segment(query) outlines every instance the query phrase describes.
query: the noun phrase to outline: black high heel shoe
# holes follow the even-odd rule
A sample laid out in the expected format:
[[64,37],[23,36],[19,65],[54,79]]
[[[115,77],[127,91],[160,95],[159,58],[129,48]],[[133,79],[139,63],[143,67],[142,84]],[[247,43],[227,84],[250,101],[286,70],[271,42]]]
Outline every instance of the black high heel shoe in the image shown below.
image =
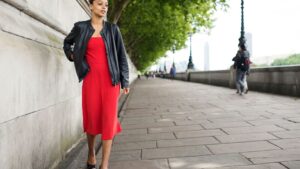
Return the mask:
[[87,163],[87,165],[86,169],[96,169],[96,164],[91,164]]

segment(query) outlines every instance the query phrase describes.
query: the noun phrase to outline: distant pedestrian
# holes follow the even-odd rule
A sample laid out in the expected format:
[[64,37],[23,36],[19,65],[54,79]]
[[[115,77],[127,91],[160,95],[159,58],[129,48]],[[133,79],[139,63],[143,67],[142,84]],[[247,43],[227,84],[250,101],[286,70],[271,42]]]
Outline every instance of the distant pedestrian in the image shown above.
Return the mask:
[[249,75],[251,61],[250,60],[250,55],[248,51],[247,50],[245,45],[241,44],[240,46],[239,44],[239,49],[236,55],[232,60],[234,61],[234,66],[233,66],[236,71],[236,81],[237,93],[241,95],[246,94],[247,94],[248,90],[247,77],[245,76]]
[[144,74],[147,80],[148,80],[149,76],[149,73],[148,72],[144,72],[146,73]]
[[171,79],[175,79],[176,74],[176,70],[175,65],[173,65],[170,70],[170,73]]

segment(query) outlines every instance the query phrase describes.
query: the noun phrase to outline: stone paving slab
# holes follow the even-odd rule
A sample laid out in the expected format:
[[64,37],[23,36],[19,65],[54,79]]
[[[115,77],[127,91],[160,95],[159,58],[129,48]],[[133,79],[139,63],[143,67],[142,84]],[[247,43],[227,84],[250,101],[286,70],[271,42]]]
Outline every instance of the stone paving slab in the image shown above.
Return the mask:
[[216,144],[220,142],[213,137],[201,137],[199,138],[187,138],[183,139],[167,140],[158,140],[157,143],[157,147],[170,147],[183,146],[200,145]]
[[[110,161],[132,161],[141,160],[141,152],[142,154],[141,150],[127,150],[125,151],[113,151],[111,152]],[[97,161],[101,161],[102,155],[102,148],[101,150],[97,155]]]
[[194,157],[174,158],[170,158],[169,161],[171,169],[195,169],[214,168],[228,166],[250,165],[251,165],[251,162],[249,161],[244,157],[238,154],[227,154],[225,155],[210,155]]
[[278,124],[279,127],[280,125],[280,127],[285,129],[288,130],[300,130],[300,123],[292,123],[294,124],[289,123],[287,124]]
[[[224,167],[212,168],[215,169],[285,169],[287,168],[279,163],[272,163],[270,164],[255,165],[241,166],[228,167]],[[289,169],[291,169],[290,167]]]
[[164,158],[177,157],[194,156],[211,154],[211,152],[204,146],[186,146],[182,147],[169,147],[163,148],[147,149],[143,149],[142,152],[142,159],[155,159]]
[[167,160],[166,159],[164,160],[147,160],[129,161],[124,161],[112,162],[110,166],[110,168],[115,169],[169,169],[169,165]]
[[147,134],[148,133],[148,129],[146,128],[142,128],[144,129],[130,129],[124,130],[118,135],[138,135]]
[[237,113],[235,113],[225,114],[227,113],[221,114],[223,112],[218,112],[217,114],[207,115],[191,115],[190,118],[194,119],[198,119],[202,120],[204,119],[211,120],[216,119],[231,118],[241,118],[242,116]]
[[282,162],[282,164],[290,169],[299,169],[300,163],[300,161],[289,161],[287,162]]
[[204,128],[199,125],[190,125],[188,126],[176,126],[166,127],[152,128],[148,128],[148,132],[151,133],[163,133],[167,132],[182,131],[194,131],[201,130]]
[[127,142],[121,143],[114,143],[114,146],[112,147],[112,151],[116,151],[131,150],[138,150],[148,148],[156,148],[157,146],[157,145],[156,141],[143,141],[141,142],[131,142],[125,143]]
[[282,114],[277,114],[265,115],[265,117],[270,118],[298,118],[299,117],[299,113],[285,113],[287,114],[284,113]]
[[222,130],[218,129],[213,129],[215,130],[208,130],[192,131],[186,131],[174,132],[177,138],[188,138],[199,137],[210,136],[225,135],[225,134]]
[[281,138],[300,138],[300,130],[292,130],[290,131],[277,132],[273,132],[271,133],[278,137]]
[[140,118],[127,118],[122,121],[122,124],[125,125],[131,125],[140,124],[140,123],[142,120],[144,124],[150,124],[155,122],[155,119],[152,117],[148,117],[150,118],[142,118],[144,119]]
[[237,122],[226,122],[220,123],[222,122],[216,123],[200,123],[204,128],[209,129],[225,128],[234,127],[251,127],[251,124],[250,124],[246,122],[243,122],[239,121]]
[[257,164],[266,163],[278,162],[293,161],[300,160],[300,149],[285,149],[287,150],[282,150],[264,151],[252,152],[246,153],[242,153],[242,155],[250,159],[253,163]]
[[300,123],[300,117],[295,117],[297,118],[288,118],[286,119],[292,121],[296,123]]
[[249,127],[229,128],[224,128],[224,131],[228,133],[229,134],[235,134],[252,133],[259,133],[264,132],[281,131],[285,131],[285,129],[279,127],[274,125],[265,125],[263,126],[253,126]]
[[133,118],[133,117],[136,118],[148,118],[146,117],[151,118],[160,118],[160,116],[158,115],[153,114],[155,113],[149,113],[145,114],[138,114],[140,115],[132,114],[127,114],[123,115],[124,117]]
[[[110,169],[289,169],[300,169],[300,122],[299,99],[249,91],[248,95],[240,96],[235,94],[235,90],[187,82],[158,79],[150,79],[148,80],[138,80],[132,89],[121,116],[122,133],[115,137],[113,144]],[[101,161],[101,152],[97,156],[97,160]]]
[[228,135],[214,136],[222,143],[226,143],[243,142],[256,141],[263,140],[267,140],[276,139],[278,138],[268,133],[250,133],[248,134],[236,134]]
[[203,123],[208,122],[210,121],[204,120],[197,120],[193,119],[195,120],[187,119],[185,120],[174,120],[175,125],[179,126],[192,125],[199,124],[203,122]]
[[[176,121],[186,121],[190,120],[185,117],[178,117],[180,118],[176,117],[174,118],[164,118],[154,120],[157,122],[167,121],[171,121],[175,123],[175,126],[176,124],[177,126]],[[198,124],[197,122],[196,124]]]
[[281,149],[280,148],[268,142],[264,141],[259,141],[255,142],[251,142],[237,143],[221,144],[211,145],[206,146],[215,154],[233,153],[237,153],[253,151],[273,150],[279,149]]
[[234,122],[238,122],[243,121],[245,122],[250,121],[262,120],[266,120],[267,118],[261,115],[250,115],[252,116],[248,116],[244,117],[245,116],[239,117],[230,118],[214,119],[210,119],[211,122],[216,123]]
[[175,139],[175,137],[173,133],[155,133],[153,134],[147,134],[131,135],[124,135],[116,137],[114,141],[116,143],[121,143],[121,142],[125,143],[130,142],[147,141],[157,140],[168,139]]
[[286,124],[287,125],[291,124],[291,122],[287,120],[282,118],[278,118],[278,119],[273,118],[271,119],[261,120],[257,120],[251,121],[253,120],[248,120],[248,124],[249,123],[256,126],[269,125],[282,125]]
[[300,138],[297,138],[293,139],[284,139],[272,140],[268,140],[275,145],[277,145],[277,146],[282,148],[283,149],[287,149],[300,148]]
[[122,126],[123,129],[135,129],[148,128],[153,127],[153,124],[155,124],[155,126],[159,127],[170,126],[174,126],[174,123],[169,121],[165,121],[167,122],[161,122],[151,123],[147,123],[131,124],[127,124]]

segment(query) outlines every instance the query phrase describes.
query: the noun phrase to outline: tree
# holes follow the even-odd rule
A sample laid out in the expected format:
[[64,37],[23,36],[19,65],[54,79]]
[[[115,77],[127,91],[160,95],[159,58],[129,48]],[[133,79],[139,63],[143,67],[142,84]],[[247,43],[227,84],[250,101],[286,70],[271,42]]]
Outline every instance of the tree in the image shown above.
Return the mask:
[[112,0],[112,9],[109,15],[112,22],[118,21],[128,53],[138,70],[142,71],[155,62],[174,46],[177,50],[183,48],[190,32],[194,33],[202,29],[208,29],[212,27],[212,21],[213,23],[212,15],[218,8],[218,6],[222,7],[226,7],[226,0],[150,0]]
[[277,59],[272,62],[271,66],[278,66],[287,65],[291,65],[300,64],[300,54],[293,54],[295,55],[290,55],[289,57],[282,59]]
[[117,23],[123,11],[127,6],[130,2],[132,0],[109,0],[110,4],[109,2],[111,10],[109,10],[108,17],[109,15],[109,20],[113,23]]

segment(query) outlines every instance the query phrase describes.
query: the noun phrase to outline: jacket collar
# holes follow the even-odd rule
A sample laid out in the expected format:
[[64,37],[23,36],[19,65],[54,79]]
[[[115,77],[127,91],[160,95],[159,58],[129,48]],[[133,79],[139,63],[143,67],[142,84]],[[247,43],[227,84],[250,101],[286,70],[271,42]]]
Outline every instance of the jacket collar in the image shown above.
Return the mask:
[[[90,19],[86,21],[88,25],[89,29],[95,31],[92,25],[91,20],[92,19]],[[105,31],[108,23],[107,21],[103,20],[103,26],[102,31]]]

